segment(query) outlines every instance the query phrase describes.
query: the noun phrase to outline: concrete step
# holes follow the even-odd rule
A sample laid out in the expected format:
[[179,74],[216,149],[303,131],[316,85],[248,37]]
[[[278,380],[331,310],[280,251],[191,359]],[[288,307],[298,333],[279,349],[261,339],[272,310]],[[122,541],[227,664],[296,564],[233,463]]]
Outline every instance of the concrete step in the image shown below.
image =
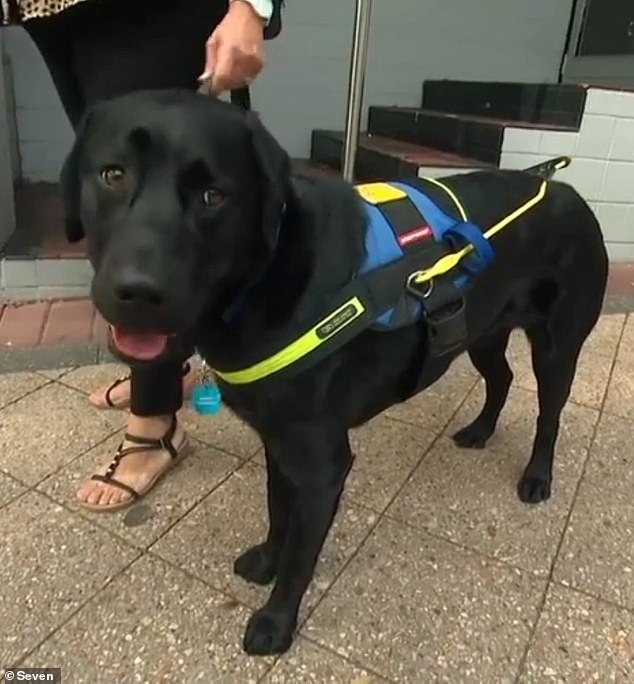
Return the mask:
[[7,302],[24,301],[35,301],[59,298],[88,297],[92,275],[92,269],[86,257],[67,257],[55,256],[50,258],[16,257],[7,257],[0,259],[0,299]]
[[369,110],[368,133],[392,138],[444,151],[497,166],[500,162],[506,128],[544,129],[560,131],[576,131],[571,127],[558,126],[449,113],[417,108],[372,106]]
[[587,90],[583,85],[568,84],[493,82],[450,80],[429,80],[424,82],[423,87],[421,104],[423,108],[444,112],[497,118],[548,125],[579,127],[585,104]]
[[[487,168],[489,164],[459,155],[432,148],[378,135],[362,134],[360,138],[355,171],[355,177],[361,181],[391,178],[403,178],[421,176],[439,176],[471,171],[480,168]],[[343,144],[343,132],[316,129],[312,134],[311,149],[311,160],[315,163],[324,164],[335,169],[340,169]]]

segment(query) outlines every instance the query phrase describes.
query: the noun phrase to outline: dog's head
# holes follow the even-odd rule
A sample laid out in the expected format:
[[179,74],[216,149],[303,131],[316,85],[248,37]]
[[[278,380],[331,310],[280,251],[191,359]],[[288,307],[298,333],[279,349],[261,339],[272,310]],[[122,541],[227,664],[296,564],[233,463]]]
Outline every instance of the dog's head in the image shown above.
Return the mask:
[[290,184],[289,158],[255,116],[206,96],[183,92],[140,92],[96,105],[86,116],[62,172],[62,193],[65,206],[67,238],[71,241],[87,238],[89,258],[95,270],[92,292],[96,307],[113,327],[113,342],[122,356],[137,360],[151,360],[169,352],[170,340],[191,329],[204,311],[221,315],[272,256]]

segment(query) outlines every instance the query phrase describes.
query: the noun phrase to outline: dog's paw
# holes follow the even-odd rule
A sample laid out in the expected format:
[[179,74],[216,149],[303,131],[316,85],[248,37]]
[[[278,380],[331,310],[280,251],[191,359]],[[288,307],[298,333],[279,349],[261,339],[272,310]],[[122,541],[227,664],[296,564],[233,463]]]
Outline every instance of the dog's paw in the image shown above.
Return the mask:
[[453,436],[453,440],[456,445],[461,448],[474,449],[483,449],[492,433],[490,429],[475,422],[456,432]]
[[524,474],[518,484],[518,496],[522,502],[534,504],[548,500],[551,495],[551,480],[543,477]]
[[267,655],[283,653],[289,649],[293,641],[294,622],[281,614],[269,612],[265,607],[253,613],[247,625],[243,642],[243,650],[250,655]]
[[237,558],[234,563],[234,573],[240,576],[247,581],[253,583],[260,585],[265,585],[270,583],[275,577],[276,569],[272,555],[267,544],[264,543],[253,546]]

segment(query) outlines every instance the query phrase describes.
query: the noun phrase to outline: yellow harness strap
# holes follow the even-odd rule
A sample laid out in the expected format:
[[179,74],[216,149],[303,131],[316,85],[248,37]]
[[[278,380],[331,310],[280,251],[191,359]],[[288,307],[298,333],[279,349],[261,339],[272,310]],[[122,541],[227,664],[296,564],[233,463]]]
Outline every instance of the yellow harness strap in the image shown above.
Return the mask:
[[[473,246],[469,244],[457,252],[449,254],[442,258],[431,267],[427,269],[415,272],[410,276],[409,281],[411,283],[419,284],[431,281],[433,279],[450,271],[458,265],[463,258],[473,251]],[[532,198],[526,202],[486,231],[482,234],[488,239],[495,235],[528,211],[545,197],[547,189],[547,181],[542,181],[538,193]],[[449,193],[449,188],[445,188]]]

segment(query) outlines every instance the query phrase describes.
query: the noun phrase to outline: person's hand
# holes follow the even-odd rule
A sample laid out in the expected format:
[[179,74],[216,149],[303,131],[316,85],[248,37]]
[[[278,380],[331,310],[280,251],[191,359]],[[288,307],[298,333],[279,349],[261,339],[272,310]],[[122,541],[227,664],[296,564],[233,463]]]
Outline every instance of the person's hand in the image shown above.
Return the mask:
[[233,89],[245,86],[261,71],[264,65],[264,40],[263,36],[264,22],[249,3],[242,0],[238,0],[230,3],[227,14],[211,35],[206,44],[206,60],[204,72],[198,79],[208,86],[212,93],[217,94],[225,90]]

